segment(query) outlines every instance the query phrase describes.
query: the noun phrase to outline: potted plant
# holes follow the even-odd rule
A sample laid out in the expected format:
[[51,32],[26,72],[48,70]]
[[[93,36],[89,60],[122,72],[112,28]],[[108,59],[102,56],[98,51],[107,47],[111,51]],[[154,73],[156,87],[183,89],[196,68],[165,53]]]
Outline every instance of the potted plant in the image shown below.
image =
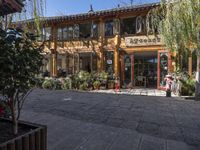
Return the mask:
[[115,80],[108,80],[108,89],[114,89],[115,87]]
[[[22,142],[21,149],[19,146],[18,149],[21,150],[23,146],[25,150],[29,148],[26,147],[35,147],[39,146],[41,150],[46,150],[46,127],[39,125],[27,123],[19,121],[20,113],[23,105],[26,98],[33,89],[36,84],[36,75],[40,73],[40,67],[42,64],[41,46],[36,45],[34,41],[35,37],[31,34],[23,32],[21,29],[10,29],[4,30],[0,29],[0,76],[0,89],[1,97],[6,97],[5,101],[6,107],[9,107],[10,113],[9,120],[0,118],[0,125],[1,137],[6,134],[6,138],[1,138],[0,145],[0,149],[5,149],[10,146],[16,148],[20,141]],[[31,141],[33,138],[35,142]],[[17,128],[20,127],[20,130]]]
[[89,83],[85,82],[83,83],[79,86],[80,91],[81,90],[88,90],[88,84]]
[[95,82],[94,80],[93,86],[95,90],[98,90],[99,89],[101,84],[100,81],[96,80]]

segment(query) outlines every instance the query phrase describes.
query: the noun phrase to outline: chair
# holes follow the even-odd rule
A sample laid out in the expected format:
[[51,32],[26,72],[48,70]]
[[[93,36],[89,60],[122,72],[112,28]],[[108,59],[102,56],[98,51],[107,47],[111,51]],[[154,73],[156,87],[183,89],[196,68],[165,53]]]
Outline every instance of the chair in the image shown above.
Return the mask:
[[144,76],[137,76],[137,83],[139,86],[143,86],[146,87],[147,81],[146,77]]

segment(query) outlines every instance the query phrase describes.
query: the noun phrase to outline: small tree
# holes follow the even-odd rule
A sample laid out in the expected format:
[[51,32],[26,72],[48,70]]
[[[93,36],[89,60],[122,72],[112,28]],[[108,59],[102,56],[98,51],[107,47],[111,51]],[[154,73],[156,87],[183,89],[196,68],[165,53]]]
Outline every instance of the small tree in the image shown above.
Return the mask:
[[[164,42],[166,46],[169,50],[177,52],[179,54],[184,52],[193,53],[195,52],[197,56],[197,66],[196,73],[197,71],[196,80],[196,99],[200,99],[200,0],[161,0],[161,6],[151,10],[149,13],[148,18],[148,25],[150,21],[151,23],[154,27],[154,29],[159,28],[159,32],[162,36],[164,40]],[[155,34],[155,29],[154,32]]]
[[11,110],[13,125],[13,132],[15,135],[18,134],[18,120],[20,116],[20,112],[22,108],[25,99],[32,90],[31,90],[36,80],[36,76],[39,72],[42,64],[41,46],[36,45],[34,41],[35,39],[33,35],[28,33],[24,33],[21,29],[9,29],[6,31],[0,29],[0,91],[4,96],[8,97],[8,103]]

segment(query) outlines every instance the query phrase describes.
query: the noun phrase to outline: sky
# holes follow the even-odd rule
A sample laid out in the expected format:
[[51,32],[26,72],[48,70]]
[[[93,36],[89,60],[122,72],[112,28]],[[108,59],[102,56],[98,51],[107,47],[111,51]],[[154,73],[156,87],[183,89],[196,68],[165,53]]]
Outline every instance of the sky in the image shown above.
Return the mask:
[[[108,9],[114,8],[118,6],[119,3],[121,7],[122,6],[125,6],[130,4],[131,2],[131,0],[46,0],[46,7],[45,16],[53,16],[68,15],[81,13],[85,13],[89,11],[91,4],[93,7],[94,11]],[[133,0],[133,4],[141,4],[155,2],[159,1],[157,0]]]

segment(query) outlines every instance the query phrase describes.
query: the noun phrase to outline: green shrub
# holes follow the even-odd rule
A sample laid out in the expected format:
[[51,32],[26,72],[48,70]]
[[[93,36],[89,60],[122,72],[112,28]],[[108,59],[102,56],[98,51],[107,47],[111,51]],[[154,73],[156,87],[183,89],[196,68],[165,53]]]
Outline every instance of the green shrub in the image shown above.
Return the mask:
[[82,90],[87,90],[88,88],[88,84],[89,83],[85,82],[79,86],[79,89]]
[[62,82],[60,80],[56,79],[52,79],[53,85],[53,89],[57,90],[61,90],[62,88]]
[[43,78],[39,78],[35,79],[35,86],[39,88],[42,88],[43,82],[46,80]]
[[195,80],[190,78],[186,80],[182,80],[181,83],[182,81],[181,94],[181,95],[186,96],[194,96],[195,94]]
[[80,71],[78,74],[78,75],[80,82],[84,83],[82,82],[88,82],[88,80],[89,80],[91,76],[89,75],[91,74],[85,71]]
[[64,79],[62,83],[62,89],[65,90],[72,88],[71,87],[71,79],[67,78],[68,79]]
[[100,85],[101,85],[100,81],[96,80],[97,81],[94,81],[93,85],[94,89],[99,89]]
[[54,81],[51,79],[47,79],[43,82],[42,87],[42,88],[47,89],[53,89],[54,87]]
[[72,88],[74,89],[78,89],[80,84],[80,80],[78,76],[78,74],[73,75],[71,76],[72,84]]

